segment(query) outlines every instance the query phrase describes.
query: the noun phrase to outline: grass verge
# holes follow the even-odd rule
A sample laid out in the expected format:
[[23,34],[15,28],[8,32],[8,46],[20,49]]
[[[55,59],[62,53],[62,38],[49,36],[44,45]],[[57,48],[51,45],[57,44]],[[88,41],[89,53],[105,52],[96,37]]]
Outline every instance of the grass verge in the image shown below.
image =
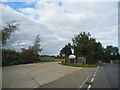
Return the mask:
[[80,64],[68,63],[58,63],[60,64],[68,66],[76,67],[80,67],[91,68],[95,68],[99,65],[97,64]]

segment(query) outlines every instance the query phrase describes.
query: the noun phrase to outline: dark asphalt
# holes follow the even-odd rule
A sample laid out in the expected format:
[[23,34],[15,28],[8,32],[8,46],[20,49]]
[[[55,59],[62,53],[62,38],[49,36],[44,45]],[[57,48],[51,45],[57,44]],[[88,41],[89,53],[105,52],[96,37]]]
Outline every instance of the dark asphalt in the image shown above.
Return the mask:
[[112,64],[100,63],[100,64],[95,77],[94,80],[94,85],[93,83],[92,88],[119,88],[118,81],[118,65],[116,64]]

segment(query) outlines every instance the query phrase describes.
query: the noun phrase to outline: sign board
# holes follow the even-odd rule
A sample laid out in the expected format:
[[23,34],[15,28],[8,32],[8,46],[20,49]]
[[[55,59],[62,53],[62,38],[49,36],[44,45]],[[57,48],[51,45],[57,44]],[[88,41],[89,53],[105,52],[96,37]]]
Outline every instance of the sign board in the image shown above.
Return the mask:
[[65,54],[62,54],[62,57],[65,57]]

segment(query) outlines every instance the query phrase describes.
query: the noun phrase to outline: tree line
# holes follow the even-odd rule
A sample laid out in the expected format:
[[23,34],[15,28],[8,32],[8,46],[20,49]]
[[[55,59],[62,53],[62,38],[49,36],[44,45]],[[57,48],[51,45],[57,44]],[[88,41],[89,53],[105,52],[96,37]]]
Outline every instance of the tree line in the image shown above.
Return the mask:
[[98,60],[101,60],[103,62],[109,62],[111,60],[120,60],[120,56],[119,52],[118,47],[115,47],[111,45],[105,47],[107,48],[104,48],[102,44],[99,42],[97,42],[95,38],[91,37],[91,35],[88,31],[88,33],[84,32],[82,32],[76,35],[74,35],[74,37],[72,39],[72,43],[73,44],[69,43],[63,47],[60,51],[60,55],[65,54],[66,54],[67,57],[72,54],[72,53],[71,49],[75,50],[74,51],[74,53],[73,54],[76,55],[76,59],[77,61],[77,57],[85,57],[87,61],[88,64],[92,64],[98,62]]
[[6,24],[8,25],[4,27],[0,30],[0,34],[2,38],[1,40],[2,42],[0,44],[2,52],[2,66],[12,65],[17,64],[23,64],[37,62],[40,60],[39,57],[39,51],[40,53],[43,49],[40,48],[40,35],[37,35],[33,44],[33,46],[29,45],[31,46],[28,46],[28,48],[24,48],[20,49],[23,51],[19,52],[15,51],[16,50],[6,49],[5,46],[7,42],[11,37],[11,33],[12,34],[17,30],[19,29],[19,25],[20,25],[19,21],[13,20],[15,21],[12,21]]

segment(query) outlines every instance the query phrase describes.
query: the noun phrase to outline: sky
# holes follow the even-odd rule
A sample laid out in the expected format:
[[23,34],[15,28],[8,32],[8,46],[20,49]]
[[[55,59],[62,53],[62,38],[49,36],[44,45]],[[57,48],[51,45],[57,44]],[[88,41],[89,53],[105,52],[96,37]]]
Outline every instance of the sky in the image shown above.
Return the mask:
[[41,48],[43,48],[43,50],[40,54],[45,55],[43,54],[50,55],[58,55],[61,49],[62,48],[68,43],[72,43],[72,38],[77,34],[84,31],[86,32],[90,32],[92,36],[90,36],[96,38],[96,42],[97,41],[101,42],[104,47],[108,46],[109,45],[118,46],[118,3],[116,2],[67,2],[60,0],[38,0],[40,1],[30,2],[4,2],[0,3],[0,8],[2,8],[0,15],[3,18],[0,18],[0,26],[5,27],[7,22],[9,22],[13,20],[18,20],[20,23],[19,30],[16,31],[8,42],[6,46],[6,47],[10,49],[14,49],[20,51],[22,47],[23,48],[27,48],[29,45],[33,45],[33,43],[37,35],[40,34],[41,40]]

